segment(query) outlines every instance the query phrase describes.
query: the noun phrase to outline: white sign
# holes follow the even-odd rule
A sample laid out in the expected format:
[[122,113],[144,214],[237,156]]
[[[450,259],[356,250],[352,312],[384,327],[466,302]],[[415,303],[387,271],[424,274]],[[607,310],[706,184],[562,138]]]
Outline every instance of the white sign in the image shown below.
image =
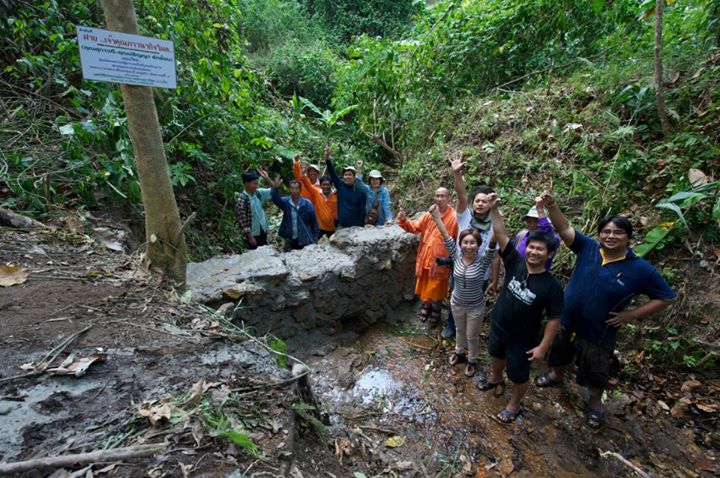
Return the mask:
[[76,26],[83,75],[85,79],[133,85],[151,86],[165,88],[176,88],[176,78],[174,46],[171,41],[86,27]]

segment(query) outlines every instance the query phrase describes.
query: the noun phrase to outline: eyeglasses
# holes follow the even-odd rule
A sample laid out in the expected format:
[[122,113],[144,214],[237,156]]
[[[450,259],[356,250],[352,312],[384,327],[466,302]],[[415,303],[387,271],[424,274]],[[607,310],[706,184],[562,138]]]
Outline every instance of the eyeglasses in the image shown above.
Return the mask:
[[627,232],[623,230],[619,229],[605,229],[600,231],[600,235],[603,236],[607,237],[611,235],[614,235],[615,237],[619,237],[627,235]]

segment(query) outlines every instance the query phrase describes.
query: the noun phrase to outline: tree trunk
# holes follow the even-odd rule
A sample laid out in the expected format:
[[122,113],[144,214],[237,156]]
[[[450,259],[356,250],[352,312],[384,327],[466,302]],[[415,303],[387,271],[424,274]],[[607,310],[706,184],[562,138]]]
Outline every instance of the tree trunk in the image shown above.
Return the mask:
[[[186,277],[186,247],[179,214],[171,183],[158,117],[151,88],[143,86],[121,85],[122,92],[138,173],[144,209],[147,245],[147,254],[151,267],[157,267],[178,286],[184,288]],[[101,0],[108,29],[124,33],[139,34],[135,11],[132,0]]]
[[667,115],[664,99],[662,53],[662,26],[663,6],[664,0],[656,0],[655,13],[654,57],[654,76],[656,100],[658,113],[664,137],[668,138],[671,130],[669,121]]

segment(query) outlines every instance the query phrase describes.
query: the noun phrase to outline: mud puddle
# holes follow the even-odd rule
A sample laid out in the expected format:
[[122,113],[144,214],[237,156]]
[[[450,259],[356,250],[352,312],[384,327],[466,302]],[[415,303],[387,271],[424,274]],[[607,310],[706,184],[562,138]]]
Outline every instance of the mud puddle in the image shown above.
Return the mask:
[[[472,378],[465,377],[462,365],[452,367],[446,362],[454,344],[440,339],[436,331],[428,332],[417,324],[400,327],[378,327],[368,332],[355,344],[337,349],[323,357],[310,357],[307,362],[313,369],[312,386],[324,410],[328,412],[337,455],[345,464],[370,476],[384,471],[399,476],[521,476],[525,477],[636,476],[633,470],[615,459],[600,456],[600,451],[613,451],[632,460],[654,476],[711,476],[695,468],[682,450],[683,440],[671,441],[678,432],[670,423],[641,416],[610,417],[606,429],[595,433],[583,425],[583,392],[573,385],[548,391],[531,387],[524,401],[526,413],[511,425],[500,424],[494,417],[508,403],[509,389],[499,396],[478,391],[475,386],[480,374]],[[609,413],[618,408],[616,403],[607,403]]]

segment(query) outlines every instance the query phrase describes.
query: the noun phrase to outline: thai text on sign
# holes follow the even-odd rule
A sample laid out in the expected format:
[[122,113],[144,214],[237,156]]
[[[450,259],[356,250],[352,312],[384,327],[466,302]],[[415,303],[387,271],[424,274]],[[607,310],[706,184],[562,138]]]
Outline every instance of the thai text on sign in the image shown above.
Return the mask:
[[174,47],[172,41],[81,26],[76,27],[83,76],[85,79],[133,85],[151,86],[165,88],[177,88]]

